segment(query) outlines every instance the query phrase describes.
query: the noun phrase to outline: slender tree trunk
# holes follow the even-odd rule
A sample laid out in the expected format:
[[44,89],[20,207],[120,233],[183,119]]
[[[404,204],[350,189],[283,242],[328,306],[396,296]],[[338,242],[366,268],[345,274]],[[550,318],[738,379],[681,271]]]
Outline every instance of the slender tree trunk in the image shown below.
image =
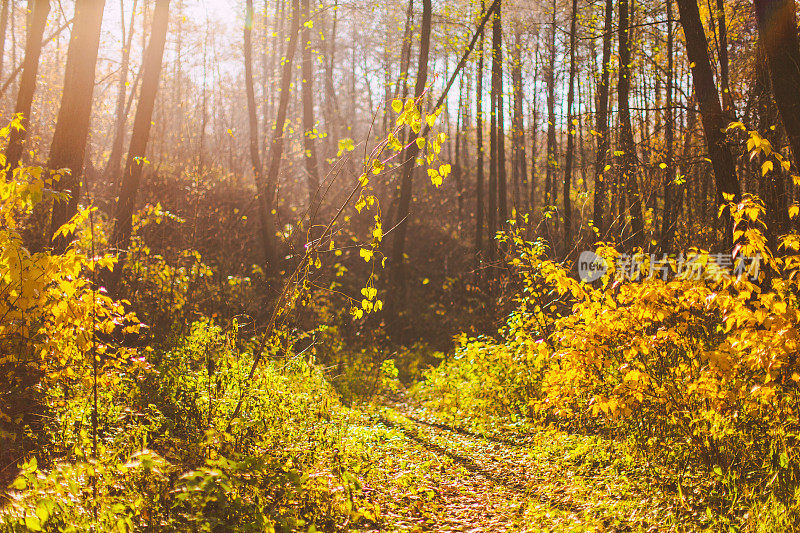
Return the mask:
[[504,113],[503,84],[503,61],[502,28],[501,5],[498,5],[494,15],[493,32],[493,83],[494,101],[496,117],[496,149],[494,156],[497,162],[497,230],[503,230],[509,218],[507,204],[507,182],[506,167]]
[[529,185],[529,212],[532,217],[536,208],[536,189],[538,182],[538,171],[537,167],[538,163],[538,134],[537,130],[538,126],[538,110],[535,100],[531,115],[530,133],[531,141],[531,163]]
[[[68,202],[56,202],[52,210],[50,237],[76,213],[80,196],[81,177],[83,166],[85,149],[89,131],[95,74],[103,12],[105,0],[76,0],[72,34],[70,41],[65,68],[63,92],[53,138],[50,149],[48,167],[53,170],[66,169],[70,173],[62,177],[55,187],[58,191],[71,191]],[[68,243],[66,237],[53,240],[53,249],[59,253],[64,251]]]
[[461,151],[462,139],[462,129],[464,129],[466,123],[462,121],[462,114],[461,110],[465,108],[464,99],[465,95],[464,88],[464,77],[462,74],[459,84],[459,95],[456,119],[456,127],[454,145],[455,143],[455,153],[453,173],[456,183],[457,207],[457,228],[460,233],[463,211],[463,180]]
[[[413,0],[409,0],[406,15],[401,53],[399,78],[396,83],[394,96],[404,102],[408,96],[408,75],[412,45],[413,25]],[[396,184],[396,178],[393,174],[387,177],[389,184],[387,188],[390,193],[390,197],[396,199],[399,195],[399,184]],[[389,221],[394,219],[394,211],[397,207],[396,202],[392,200],[389,210]],[[400,143],[405,146],[407,139],[407,133],[405,129],[400,134]]]
[[[733,196],[734,200],[738,200],[740,196],[740,188],[735,169],[735,160],[729,146],[726,143],[725,129],[728,125],[726,116],[720,104],[719,95],[713,77],[708,51],[708,45],[700,17],[699,10],[695,0],[677,0],[680,22],[684,32],[688,59],[690,62],[694,88],[699,106],[709,157],[712,163],[717,190],[716,199],[718,206],[727,203],[723,195],[728,194]],[[729,213],[724,245],[732,245],[732,227]]]
[[304,131],[305,167],[307,175],[307,185],[309,197],[309,219],[312,226],[320,201],[318,160],[316,151],[314,110],[313,91],[314,71],[312,57],[310,28],[304,23],[311,20],[310,0],[302,0],[302,14],[303,22],[301,39],[303,45],[301,53],[302,59],[302,101],[303,127]]
[[576,61],[577,15],[577,0],[573,0],[570,27],[570,60],[567,103],[567,141],[565,157],[565,168],[563,186],[564,224],[564,256],[567,257],[572,243],[572,221],[571,188],[574,158],[575,140],[575,131],[573,121],[573,110],[575,77],[577,68]]
[[492,18],[492,72],[491,87],[489,93],[490,110],[489,119],[489,203],[487,217],[488,229],[489,261],[493,263],[497,256],[497,242],[495,237],[497,233],[498,195],[499,154],[498,131],[498,116],[500,112],[498,108],[499,96],[501,90],[502,72],[500,64],[501,58],[498,48],[500,37],[502,30],[496,10]]
[[322,48],[325,54],[324,63],[325,70],[324,74],[325,94],[325,110],[328,133],[331,138],[331,148],[334,154],[338,141],[341,137],[340,127],[341,123],[340,111],[335,89],[333,76],[336,46],[336,34],[338,11],[338,1],[334,3],[333,19],[331,25],[331,33],[327,38],[322,41]]
[[669,253],[677,224],[677,211],[674,196],[675,165],[674,158],[674,120],[673,97],[674,43],[672,21],[673,12],[672,5],[672,0],[667,0],[667,20],[666,24],[667,34],[667,73],[665,103],[666,110],[665,125],[665,135],[666,155],[664,163],[666,164],[664,183],[664,209],[661,233],[662,237],[661,246],[662,253]]
[[597,229],[596,236],[603,239],[606,232],[606,194],[608,178],[605,168],[608,163],[608,155],[610,144],[608,121],[608,116],[611,50],[613,29],[613,0],[605,0],[605,5],[602,54],[602,63],[600,79],[598,86],[598,99],[596,119],[596,127],[598,134],[598,141],[595,165],[595,188],[593,210],[593,223]]
[[43,41],[43,34],[45,29],[50,6],[50,0],[29,0],[30,22],[27,34],[22,74],[14,112],[22,116],[22,129],[12,129],[6,151],[6,164],[10,168],[9,175],[18,165],[22,155],[24,142],[27,136],[30,120],[32,104],[36,87],[36,82]]
[[[130,245],[132,229],[132,218],[141,181],[152,123],[154,107],[158,90],[168,26],[170,0],[157,0],[153,13],[153,21],[151,27],[150,39],[144,59],[141,89],[134,120],[129,149],[124,170],[121,189],[115,212],[115,222],[111,240],[112,245],[120,257],[122,262]],[[121,278],[122,267],[120,263],[113,271],[108,288],[113,294]]]
[[629,102],[631,68],[630,23],[629,0],[619,0],[619,55],[620,61],[618,87],[618,96],[621,149],[623,153],[621,159],[621,172],[630,206],[633,247],[641,246],[643,242],[643,221],[642,208],[636,174],[636,162],[637,158],[631,122]]
[[[483,32],[480,37],[480,50],[478,56],[476,79],[476,156],[477,160],[476,165],[476,220],[475,249],[476,261],[479,263],[483,248],[484,214],[484,178],[483,113],[483,75],[485,44],[485,38]],[[484,1],[481,0],[481,14],[485,11]]]
[[[408,218],[412,193],[414,162],[419,153],[419,149],[415,141],[408,144],[404,150],[401,159],[404,163],[402,172],[396,219],[396,227],[391,256],[391,264],[395,294],[395,298],[400,298],[405,292],[405,275],[403,258],[408,225]],[[420,105],[427,81],[432,12],[432,0],[423,0],[423,6],[418,64],[414,95]]]
[[463,163],[470,160],[469,147],[469,125],[471,121],[470,111],[471,107],[472,79],[466,69],[465,69],[462,75],[462,80],[466,77],[466,85],[464,89],[464,101],[461,110],[461,140],[462,144],[461,155],[461,173],[460,178],[461,182],[458,186],[459,190],[459,237],[463,228],[464,218],[464,203],[465,187],[464,183],[467,175],[467,166]]
[[550,40],[548,44],[548,48],[549,58],[545,75],[547,88],[547,111],[548,115],[547,142],[547,159],[545,191],[545,205],[549,208],[557,203],[553,193],[555,180],[555,170],[557,167],[557,146],[555,104],[556,95],[555,80],[556,46],[555,40],[556,34],[556,2],[554,0],[552,6],[552,12]]
[[796,7],[793,0],[754,0],[756,17],[758,22],[760,44],[766,53],[772,84],[772,90],[796,163],[800,160],[800,99],[797,94],[800,86],[800,47],[797,30]]
[[719,44],[720,77],[722,92],[722,99],[724,111],[731,117],[733,116],[733,100],[730,92],[729,71],[729,64],[728,43],[726,18],[724,4],[724,0],[716,0],[717,20],[718,24]]
[[268,156],[268,163],[266,179],[257,185],[260,220],[262,225],[261,233],[265,256],[266,271],[269,276],[274,277],[280,274],[278,262],[278,246],[274,211],[277,207],[275,198],[284,145],[286,118],[291,88],[290,88],[295,55],[300,28],[300,11],[299,0],[292,0],[292,15],[289,39],[283,65],[280,84],[280,94],[272,140]]
[[136,10],[138,1],[134,0],[126,36],[124,16],[124,2],[121,0],[120,6],[121,25],[123,44],[115,116],[114,136],[112,143],[112,148],[104,174],[106,181],[116,180],[120,171],[127,119],[126,105],[128,86],[128,74]]
[[511,70],[512,80],[514,109],[512,135],[512,152],[513,156],[512,169],[512,175],[514,200],[513,204],[518,213],[530,210],[521,190],[527,182],[524,122],[523,113],[522,74],[522,60],[521,56],[522,40],[522,29],[520,24],[515,25],[515,40],[513,45]]
[[263,183],[263,169],[261,160],[260,139],[255,97],[252,52],[252,35],[254,11],[253,0],[246,0],[246,13],[243,34],[243,49],[245,72],[245,86],[247,102],[250,159],[255,183]]

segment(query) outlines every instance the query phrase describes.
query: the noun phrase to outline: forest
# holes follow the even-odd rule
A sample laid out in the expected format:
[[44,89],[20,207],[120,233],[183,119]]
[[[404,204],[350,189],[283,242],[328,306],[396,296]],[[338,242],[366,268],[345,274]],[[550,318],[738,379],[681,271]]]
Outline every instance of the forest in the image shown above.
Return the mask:
[[282,531],[800,532],[800,42],[796,0],[185,0],[0,0],[0,532],[255,532]]

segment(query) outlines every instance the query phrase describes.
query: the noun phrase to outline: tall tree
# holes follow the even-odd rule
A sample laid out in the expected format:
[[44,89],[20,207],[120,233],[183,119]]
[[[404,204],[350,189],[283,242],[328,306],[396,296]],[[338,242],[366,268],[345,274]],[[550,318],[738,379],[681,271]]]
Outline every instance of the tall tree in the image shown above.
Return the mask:
[[674,111],[673,107],[674,63],[673,57],[674,51],[674,41],[672,21],[673,12],[672,5],[672,0],[667,0],[667,18],[666,25],[667,41],[666,45],[667,59],[667,69],[665,110],[666,114],[664,127],[665,133],[666,156],[664,162],[666,166],[663,186],[664,192],[664,210],[662,218],[661,239],[661,248],[663,253],[669,253],[677,224],[677,202],[675,197],[673,184],[675,179],[674,148]]
[[[6,162],[11,172],[18,166],[23,150],[24,142],[27,136],[38,71],[44,32],[50,7],[50,0],[29,0],[30,20],[26,37],[25,54],[23,62],[22,73],[14,112],[22,116],[21,129],[15,129],[11,131],[6,152]],[[4,9],[7,8],[8,0],[4,4]]]
[[310,38],[310,28],[311,16],[309,0],[302,0],[302,17],[304,23],[302,27],[302,81],[301,86],[302,96],[303,132],[305,168],[307,175],[307,185],[309,197],[309,218],[312,223],[319,205],[319,186],[320,182],[315,138],[314,99],[313,86],[314,70],[312,58],[312,44]]
[[505,141],[505,129],[503,87],[503,56],[501,3],[500,2],[495,11],[493,30],[493,72],[492,89],[495,94],[494,103],[497,117],[496,124],[497,129],[496,140],[496,149],[495,156],[497,160],[497,210],[498,224],[497,229],[504,229],[509,218],[508,206]]
[[796,163],[800,160],[800,98],[798,98],[798,87],[800,87],[800,45],[798,41],[796,6],[793,0],[754,0],[755,11],[758,24],[760,44],[766,53],[772,85],[772,90]]
[[595,162],[595,185],[593,211],[593,224],[597,230],[596,235],[602,239],[606,230],[605,221],[606,195],[608,179],[605,169],[607,163],[610,144],[608,121],[609,87],[610,80],[613,12],[613,0],[605,0],[604,23],[602,46],[602,62],[600,78],[597,90],[598,91],[596,121],[597,139],[597,152]]
[[630,206],[632,234],[632,245],[636,247],[642,245],[644,235],[642,207],[639,192],[636,170],[637,157],[631,121],[629,98],[630,88],[631,68],[630,19],[629,0],[619,0],[619,61],[618,98],[620,130],[620,148],[623,153],[621,157],[621,172],[627,198]]
[[[483,249],[484,211],[485,200],[484,195],[484,154],[483,131],[483,75],[485,43],[485,37],[481,31],[477,66],[476,71],[476,182],[476,217],[475,250],[476,259],[479,259]],[[481,0],[481,15],[485,10],[484,0]]]
[[570,62],[568,80],[567,111],[567,142],[565,156],[565,165],[563,187],[564,222],[563,233],[564,239],[563,243],[565,256],[569,253],[572,236],[572,220],[571,189],[575,144],[575,130],[573,122],[573,113],[575,76],[577,71],[576,58],[577,18],[577,0],[572,0],[572,10],[570,20],[570,46],[569,50]]
[[500,63],[500,52],[497,47],[501,29],[498,13],[496,11],[492,17],[491,68],[490,105],[490,124],[489,128],[490,144],[487,220],[488,258],[491,263],[496,259],[497,245],[495,236],[498,229],[498,176],[499,172],[498,111],[499,92],[501,91],[501,81],[502,73]]
[[265,255],[266,271],[272,278],[280,273],[278,262],[278,246],[275,221],[276,195],[278,180],[283,153],[287,112],[291,88],[292,71],[294,67],[294,60],[300,29],[300,9],[299,0],[292,0],[292,15],[286,52],[284,57],[280,83],[280,93],[272,139],[268,155],[268,165],[265,180],[257,184],[259,215],[261,222],[261,237]]
[[243,52],[245,72],[245,86],[248,116],[249,150],[255,184],[263,183],[263,169],[261,160],[260,141],[254,86],[252,51],[252,40],[254,13],[253,0],[246,0],[246,13],[243,34]]
[[556,98],[555,76],[556,58],[557,4],[554,0],[552,4],[552,12],[550,24],[550,32],[548,46],[548,59],[545,74],[545,80],[547,92],[547,119],[548,123],[547,132],[547,161],[545,181],[545,195],[544,202],[548,209],[555,204],[556,200],[554,193],[555,189],[555,170],[557,166],[557,148],[555,102]]
[[[105,0],[76,0],[71,39],[69,44],[65,69],[63,92],[49,156],[48,167],[53,170],[66,169],[67,173],[57,182],[56,189],[60,191],[70,191],[69,202],[56,202],[52,210],[50,235],[54,235],[56,231],[76,213],[80,194],[84,154],[89,131],[99,41]],[[54,251],[62,252],[68,243],[65,237],[53,240]]]
[[720,82],[722,90],[722,99],[724,111],[732,118],[733,110],[733,99],[730,91],[729,68],[728,37],[724,0],[716,0],[716,10],[719,40],[718,44],[719,52],[718,51],[720,66]]
[[[716,199],[718,206],[725,203],[724,194],[730,194],[737,200],[740,196],[740,186],[736,176],[735,161],[730,148],[726,143],[725,129],[728,124],[726,115],[721,106],[718,92],[714,80],[708,50],[708,44],[700,17],[698,5],[695,0],[677,0],[680,22],[684,32],[688,59],[690,63],[695,93],[699,107],[709,158],[712,164],[716,186]],[[725,234],[725,245],[732,244],[732,227],[729,220]]]
[[525,141],[522,81],[522,60],[521,56],[522,44],[522,30],[521,25],[518,21],[515,25],[514,40],[512,51],[512,58],[511,71],[513,95],[512,144],[512,173],[514,205],[518,212],[527,211],[529,207],[523,198],[522,187],[527,181],[525,146]]
[[121,40],[122,44],[115,118],[114,133],[111,152],[104,172],[106,180],[116,182],[119,173],[122,160],[124,142],[127,119],[126,104],[128,89],[128,79],[130,58],[138,0],[133,1],[129,23],[127,29],[125,22],[125,8],[124,1],[120,0],[120,20]]
[[[392,280],[397,298],[405,292],[405,275],[403,258],[408,225],[408,216],[410,209],[413,182],[414,162],[420,150],[416,142],[406,144],[401,157],[403,168],[397,205],[395,236],[392,245],[391,258]],[[427,81],[431,30],[432,8],[432,0],[422,0],[423,6],[420,34],[420,45],[414,95],[418,105],[422,105],[422,99]]]
[[[141,87],[120,192],[115,211],[115,222],[111,244],[122,258],[130,245],[132,226],[132,216],[140,186],[150,132],[162,65],[168,25],[170,0],[157,0],[153,13],[152,29],[144,60]],[[114,270],[114,274],[109,284],[109,289],[113,290],[119,281],[122,269],[119,267]]]

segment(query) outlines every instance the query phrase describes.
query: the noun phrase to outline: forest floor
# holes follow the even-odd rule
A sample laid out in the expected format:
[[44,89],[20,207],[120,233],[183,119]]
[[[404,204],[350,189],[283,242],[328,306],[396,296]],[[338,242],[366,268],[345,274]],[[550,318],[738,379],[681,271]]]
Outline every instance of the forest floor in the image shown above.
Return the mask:
[[407,531],[476,532],[545,531],[551,532],[584,531],[611,532],[633,531],[650,532],[685,530],[687,516],[675,517],[675,493],[668,493],[655,477],[652,470],[624,451],[618,443],[596,436],[569,434],[550,430],[504,431],[502,435],[481,435],[436,422],[420,409],[399,402],[382,410],[374,422],[376,428],[364,430],[383,434],[376,442],[383,443],[377,464],[372,464],[374,475],[365,477],[364,491],[380,517],[368,531]]

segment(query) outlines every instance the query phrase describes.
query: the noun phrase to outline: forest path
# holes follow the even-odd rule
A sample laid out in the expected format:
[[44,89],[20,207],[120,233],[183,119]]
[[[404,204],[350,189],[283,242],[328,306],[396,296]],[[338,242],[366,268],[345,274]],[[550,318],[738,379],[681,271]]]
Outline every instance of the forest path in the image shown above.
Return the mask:
[[[376,501],[383,500],[381,526],[373,531],[507,532],[514,531],[600,531],[604,532],[641,531],[646,532],[669,531],[677,520],[671,514],[666,495],[657,489],[646,468],[637,464],[632,457],[621,455],[613,442],[594,436],[573,435],[544,430],[535,434],[503,436],[480,435],[425,419],[417,412],[403,403],[383,411],[379,417],[382,425],[402,435],[403,446],[394,445],[392,452],[397,469],[388,468],[386,485],[366,488]],[[392,481],[415,471],[416,490],[399,495],[391,489]]]

